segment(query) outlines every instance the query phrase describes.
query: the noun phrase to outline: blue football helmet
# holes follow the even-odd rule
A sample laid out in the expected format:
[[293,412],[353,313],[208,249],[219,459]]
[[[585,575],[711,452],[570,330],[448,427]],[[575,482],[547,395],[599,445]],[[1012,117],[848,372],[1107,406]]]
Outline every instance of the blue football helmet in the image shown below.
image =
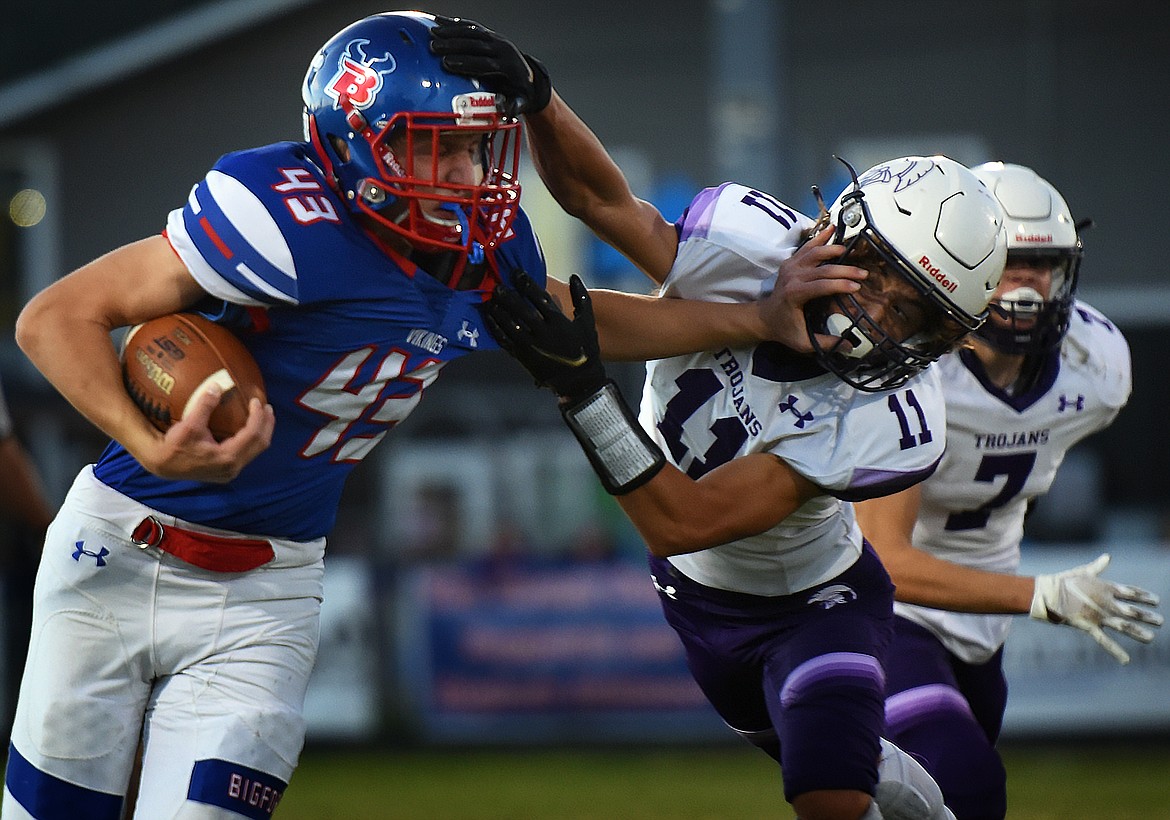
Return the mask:
[[991,317],[976,331],[979,337],[1001,352],[1026,355],[1045,352],[1059,345],[1067,332],[1075,299],[1083,248],[1079,230],[1062,195],[1049,183],[1028,167],[989,161],[972,169],[1002,204],[1007,215],[1008,263],[1047,268],[1051,273],[1051,284],[1047,293],[1041,293],[1028,286],[999,293],[993,301]]
[[[306,74],[302,89],[306,137],[348,208],[407,239],[415,250],[430,253],[455,252],[459,257],[452,284],[466,263],[483,261],[506,238],[519,206],[520,122],[504,114],[504,100],[481,86],[478,81],[446,72],[429,47],[434,16],[418,12],[392,12],[373,15],[343,28],[319,49]],[[441,134],[481,134],[478,181],[440,179]]]

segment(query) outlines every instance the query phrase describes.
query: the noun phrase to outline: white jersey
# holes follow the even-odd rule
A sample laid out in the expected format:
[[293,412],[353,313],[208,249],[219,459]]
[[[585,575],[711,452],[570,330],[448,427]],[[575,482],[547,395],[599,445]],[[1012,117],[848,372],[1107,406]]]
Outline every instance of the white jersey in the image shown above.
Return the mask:
[[[965,350],[947,355],[936,365],[943,379],[947,405],[947,450],[937,471],[922,487],[922,502],[913,535],[913,545],[948,561],[990,572],[1014,573],[1018,570],[1025,515],[1029,501],[1047,492],[1067,451],[1083,438],[1108,426],[1128,399],[1131,388],[1130,353],[1122,333],[1099,312],[1080,302],[1073,311],[1069,330],[1058,351],[1052,351],[1033,389],[1012,396],[990,384],[973,353]],[[1012,615],[958,613],[898,603],[895,612],[933,631],[950,651],[968,663],[983,663],[1006,641]]]
[[[725,349],[649,362],[640,420],[675,465],[695,479],[735,457],[756,453],[773,453],[825,491],[769,531],[720,546],[670,558],[671,563],[689,578],[711,587],[765,596],[788,595],[831,579],[853,564],[861,553],[862,538],[849,501],[901,490],[926,477],[942,455],[945,431],[945,407],[939,377],[928,369],[893,392],[859,392],[806,357],[773,342],[750,348]],[[727,184],[699,193],[680,222],[680,244],[675,262],[664,284],[664,296],[721,302],[755,301],[773,289],[779,265],[795,251],[810,220],[768,196],[741,185]]]

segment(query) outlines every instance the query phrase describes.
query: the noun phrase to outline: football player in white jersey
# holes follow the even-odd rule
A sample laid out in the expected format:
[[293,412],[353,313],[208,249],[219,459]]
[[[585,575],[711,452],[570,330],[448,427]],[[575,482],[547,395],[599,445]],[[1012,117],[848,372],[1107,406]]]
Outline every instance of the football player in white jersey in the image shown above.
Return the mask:
[[[621,172],[589,129],[554,92],[546,109],[526,115],[530,146],[543,180],[559,203],[632,260],[671,298],[744,303],[776,289],[791,296],[795,350],[776,343],[724,348],[649,363],[639,425],[599,363],[588,294],[574,278],[571,321],[536,285],[517,278],[515,290],[500,288],[487,308],[488,329],[561,401],[562,412],[598,474],[642,534],[664,613],[685,647],[691,672],[727,725],[781,763],[785,796],[803,820],[950,817],[936,786],[908,756],[882,739],[885,682],[881,659],[891,636],[893,588],[875,553],[865,545],[848,501],[905,489],[931,473],[943,453],[945,420],[941,383],[928,366],[982,320],[1003,268],[1006,248],[1001,207],[968,168],[942,157],[906,157],[879,164],[857,177],[817,222],[752,187],[730,183],[700,192],[676,224],[633,195]],[[432,49],[445,56],[444,66],[518,98],[530,98],[543,70],[500,36],[472,22],[454,21],[433,29]]]
[[921,760],[942,787],[948,805],[961,820],[1005,817],[1006,776],[995,746],[1007,701],[1001,652],[1014,614],[1082,628],[1122,664],[1129,655],[1103,628],[1149,643],[1161,616],[1133,604],[1156,605],[1157,599],[1145,591],[1099,578],[1110,556],[1054,575],[1034,577],[1016,575],[1028,503],[1048,490],[1067,451],[1081,439],[1109,425],[1130,395],[1130,356],[1124,336],[1105,316],[1075,298],[1082,243],[1067,205],[1056,189],[1029,168],[994,162],[973,169],[1001,201],[1008,219],[1008,261],[988,320],[965,347],[938,362],[947,403],[947,450],[936,472],[923,483],[898,494],[857,504],[858,521],[892,576],[897,588],[895,640],[887,664],[887,736]]

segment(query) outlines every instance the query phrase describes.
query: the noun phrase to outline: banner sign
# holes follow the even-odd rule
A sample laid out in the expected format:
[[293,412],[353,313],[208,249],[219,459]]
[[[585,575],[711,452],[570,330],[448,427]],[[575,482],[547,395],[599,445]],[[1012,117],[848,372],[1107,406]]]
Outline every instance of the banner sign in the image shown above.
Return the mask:
[[426,739],[441,742],[648,741],[735,738],[713,712],[689,674],[680,643],[663,618],[647,569],[639,565],[618,563],[516,568],[501,572],[480,572],[464,567],[432,567],[413,570],[399,589],[397,647],[401,677]]
[[[341,561],[338,555],[327,569],[326,599],[322,612],[322,650],[305,706],[312,736],[370,738],[379,726],[378,688],[384,706],[418,726],[423,741],[437,743],[738,742],[705,700],[689,674],[679,641],[664,620],[647,570],[637,562],[493,567],[459,564],[412,568],[403,572],[385,603],[394,632],[380,635],[373,619],[371,572],[360,559]],[[1133,660],[1122,667],[1081,630],[1039,623],[1022,616],[1015,619],[1004,656],[1010,694],[1004,726],[1004,737],[1049,737],[1170,732],[1170,626],[1159,630],[1150,646],[1117,636]],[[1118,543],[1104,577],[1149,588],[1170,605],[1170,547]],[[1099,550],[1049,545],[1025,546],[1022,574],[1062,571],[1094,559]],[[375,658],[387,655],[394,667],[379,675]]]

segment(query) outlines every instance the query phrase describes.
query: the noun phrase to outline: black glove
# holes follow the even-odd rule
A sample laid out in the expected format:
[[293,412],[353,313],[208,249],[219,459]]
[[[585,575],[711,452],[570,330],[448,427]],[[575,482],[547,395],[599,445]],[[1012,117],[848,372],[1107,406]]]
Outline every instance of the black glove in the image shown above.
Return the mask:
[[608,492],[617,496],[633,491],[651,480],[666,464],[665,455],[639,423],[615,384],[607,378],[600,356],[590,296],[581,279],[574,274],[569,281],[574,318],[569,320],[546,292],[521,270],[514,277],[515,291],[500,286],[483,308],[485,324],[500,345],[525,367],[540,386],[550,387],[561,399],[561,413]]
[[512,42],[493,31],[471,20],[456,18],[437,17],[438,25],[431,29],[431,51],[442,58],[442,67],[450,72],[480,80],[486,88],[510,99],[513,115],[538,113],[547,106],[551,97],[551,82],[547,71],[538,60],[522,53]]
[[485,325],[500,345],[526,368],[539,386],[551,388],[558,396],[571,402],[590,396],[604,386],[608,380],[600,355],[591,302],[588,291],[577,274],[570,278],[570,290],[574,314],[572,321],[560,310],[547,292],[533,281],[525,272],[519,271],[514,275],[515,290],[499,286],[483,308]]

